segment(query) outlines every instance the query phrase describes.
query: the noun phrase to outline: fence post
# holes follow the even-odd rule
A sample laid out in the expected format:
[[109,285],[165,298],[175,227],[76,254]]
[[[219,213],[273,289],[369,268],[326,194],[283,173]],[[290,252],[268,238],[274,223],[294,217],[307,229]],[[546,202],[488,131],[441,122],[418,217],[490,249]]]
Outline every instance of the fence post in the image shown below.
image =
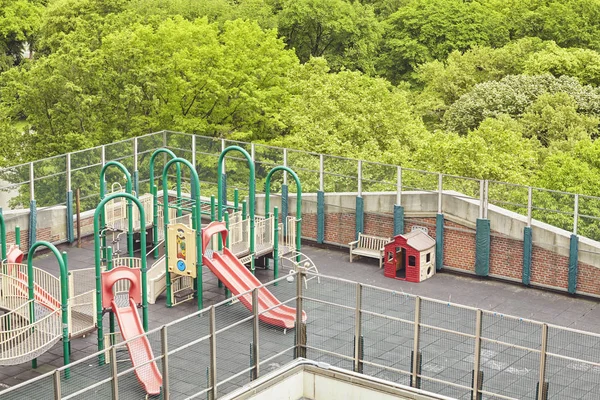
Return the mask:
[[164,325],[161,329],[161,350],[163,358],[162,359],[162,388],[163,400],[169,400],[170,396],[169,389],[169,371],[168,358],[167,325]]
[[66,206],[66,225],[67,241],[71,244],[74,240],[73,209],[73,195],[71,177],[71,153],[67,153],[66,156]]
[[258,378],[260,374],[259,349],[259,313],[258,292],[259,288],[254,288],[252,292],[252,301],[253,323],[253,340],[252,355],[254,363],[254,367],[252,377],[253,381]]
[[362,196],[362,161],[358,159],[358,175],[357,173],[358,188],[356,200],[355,215],[355,227],[356,231],[355,236],[357,239],[359,233],[364,233],[364,200]]
[[402,205],[402,169],[399,165],[397,168],[397,175],[396,202],[393,213],[394,235],[404,234],[404,208]]
[[61,379],[60,375],[61,371],[57,368],[54,372],[53,377],[54,398],[56,400],[61,400],[62,396],[61,395]]
[[527,225],[524,229],[523,254],[523,259],[522,282],[523,284],[528,286],[530,283],[531,270],[532,258],[532,230],[531,226],[532,216],[532,187],[528,187],[528,194],[527,217]]
[[476,250],[475,273],[480,276],[489,276],[490,257],[491,235],[490,222],[487,218],[487,180],[480,180],[480,198],[479,217],[476,222]]
[[548,390],[548,384],[545,379],[545,373],[547,356],[548,324],[542,324],[542,336],[540,354],[539,379],[537,386],[537,400],[547,400]]
[[296,308],[295,341],[296,350],[294,358],[306,357],[306,324],[302,320],[303,312],[302,314],[303,304],[303,284],[305,276],[305,272],[304,267],[299,266],[297,269],[298,273],[296,275]]
[[362,358],[363,354],[362,349],[362,335],[361,331],[362,323],[362,316],[361,312],[362,304],[362,286],[359,282],[356,285],[356,294],[355,317],[355,322],[354,345],[354,371],[357,372],[362,373]]
[[[283,236],[285,237],[287,233],[287,226],[288,204],[288,199],[289,195],[287,180],[287,173],[285,170],[283,173],[283,183],[281,189],[281,210],[282,216],[281,220],[283,227]],[[287,159],[287,148],[283,148],[283,164],[286,168],[288,166]],[[296,198],[296,201],[299,201],[301,199]],[[300,216],[296,216],[297,218]]]
[[438,214],[442,214],[443,196],[443,174],[439,173],[438,176]]
[[479,211],[478,218],[480,219],[484,218],[484,190],[485,192],[484,184],[484,180],[480,180],[480,186],[479,190],[480,192],[479,207]]
[[324,243],[325,227],[324,197],[324,158],[323,154],[320,154],[319,163],[319,189],[317,192],[317,243]]
[[411,363],[411,387],[420,388],[420,380],[419,376],[421,371],[421,354],[419,350],[420,343],[420,331],[421,309],[421,299],[418,295],[415,299],[415,309],[414,313],[415,317],[414,324],[414,337],[412,354]]
[[110,347],[110,355],[111,373],[112,381],[111,379],[112,397],[113,400],[118,400],[119,396],[118,381],[118,374],[117,357],[116,348],[114,345]]
[[217,398],[217,367],[216,328],[215,308],[213,304],[210,309],[209,319],[210,339],[210,385],[212,389],[209,392],[209,399],[214,400]]
[[[191,140],[191,149],[192,153],[191,160],[192,165],[196,168],[196,136],[197,135],[193,134]],[[194,193],[194,190],[192,190],[192,193]]]
[[[140,194],[139,189],[139,181],[138,158],[138,138],[134,136],[133,145],[133,172],[132,176],[133,184],[133,189],[135,192],[137,197],[139,198]],[[143,224],[142,221],[141,223],[140,221],[140,228]]]
[[35,196],[34,182],[35,178],[34,173],[34,164],[32,161],[30,164],[30,209],[29,220],[28,249],[34,243],[36,242],[37,226],[37,212]]
[[569,260],[568,275],[568,292],[573,295],[576,291],[578,271],[578,247],[577,224],[578,216],[579,200],[579,196],[580,195],[576,194],[574,200],[574,214],[573,232],[570,238]]
[[480,391],[482,387],[482,380],[483,376],[480,370],[481,356],[481,342],[482,320],[483,312],[478,308],[476,316],[475,348],[474,353],[474,367],[473,371],[472,400],[479,400],[481,396],[480,395]]

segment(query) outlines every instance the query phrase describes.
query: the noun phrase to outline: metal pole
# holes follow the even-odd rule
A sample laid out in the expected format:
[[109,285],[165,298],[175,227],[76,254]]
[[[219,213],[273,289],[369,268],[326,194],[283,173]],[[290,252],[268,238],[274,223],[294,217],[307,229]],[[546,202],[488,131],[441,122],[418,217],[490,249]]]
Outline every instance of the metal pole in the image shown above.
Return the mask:
[[215,400],[217,397],[217,358],[216,350],[217,352],[216,339],[216,331],[215,308],[213,304],[210,309],[209,321],[210,329],[210,383],[211,389],[209,393],[211,400]]
[[169,391],[169,373],[168,356],[167,327],[168,326],[164,325],[161,330],[161,350],[163,358],[162,359],[162,388],[163,400],[169,400],[170,396]]
[[30,164],[30,199],[31,201],[35,200],[35,197],[34,192],[35,194],[34,185],[34,165],[32,161]]
[[362,296],[362,286],[359,282],[356,285],[356,294],[355,317],[354,347],[354,372],[360,372],[361,360],[361,353],[360,349],[361,337],[361,327],[362,323],[361,318]]
[[543,323],[542,328],[542,337],[540,355],[539,380],[538,396],[537,399],[540,400],[546,400],[547,396],[547,388],[545,382],[545,374],[547,354],[548,330],[548,325]]
[[260,366],[259,357],[259,309],[258,292],[258,288],[254,288],[252,294],[252,300],[253,322],[253,356],[254,366],[253,379],[257,379],[260,375],[260,371],[259,366]]
[[117,358],[116,347],[112,345],[110,349],[111,370],[112,382],[111,380],[112,388],[112,400],[118,400],[119,396],[118,381],[118,375]]
[[362,160],[358,160],[357,180],[358,182],[358,197],[362,197]]
[[443,176],[440,172],[438,175],[438,214],[442,214],[442,205],[443,187]]
[[531,226],[532,216],[532,186],[528,187],[528,196],[527,215],[527,226],[529,227]]
[[483,218],[487,219],[488,218],[489,198],[489,181],[485,179],[484,184],[484,199],[483,203],[484,207],[484,211]]
[[76,227],[77,231],[77,247],[81,249],[81,225],[80,194],[80,190],[78,187],[76,190],[76,205],[77,225]]
[[103,167],[106,163],[106,158],[105,145],[102,145],[101,148],[101,163]]
[[57,400],[61,400],[62,396],[61,395],[61,385],[60,370],[56,369],[53,375],[54,399]]
[[474,361],[473,383],[472,394],[472,400],[479,400],[479,393],[481,385],[480,378],[481,348],[482,314],[483,316],[482,310],[478,309],[477,311],[476,318],[475,346]]
[[252,161],[255,161],[255,144],[253,143],[251,143],[251,153],[250,153]]
[[306,344],[304,338],[305,336],[303,330],[304,330],[303,326],[302,317],[303,301],[302,297],[303,291],[303,282],[305,275],[304,267],[300,266],[297,269],[298,272],[296,276],[296,319],[295,323],[296,347],[295,358],[302,357],[305,355],[305,346]]
[[[138,138],[134,136],[133,147],[134,158],[133,160],[134,162],[133,167],[133,171],[137,171],[138,169]],[[135,194],[139,197],[140,194],[138,193]]]
[[322,193],[324,190],[324,155],[322,154],[320,154],[319,167],[319,189]]
[[66,188],[67,192],[71,191],[71,153],[67,153],[66,156]]
[[[288,167],[287,158],[287,148],[284,148],[283,151],[283,166]],[[287,185],[287,172],[284,171],[283,178],[283,185]]]
[[420,329],[421,309],[421,299],[418,295],[415,299],[415,309],[414,313],[415,317],[414,326],[414,335],[412,361],[412,372],[411,370],[412,377],[411,382],[411,386],[416,388],[419,386],[418,384],[419,364],[420,360],[419,353]]
[[192,149],[192,154],[191,161],[193,166],[196,167],[196,136],[194,133],[192,136],[192,141],[191,145]]
[[396,200],[396,204],[400,206],[402,205],[402,167],[398,166],[397,169],[397,187]]
[[577,235],[578,222],[578,218],[579,198],[579,194],[575,194],[574,205],[574,211],[573,234],[576,235]]
[[480,180],[480,189],[479,187],[480,195],[479,214],[478,218],[481,219],[483,218],[484,213],[483,208],[484,210],[484,180]]

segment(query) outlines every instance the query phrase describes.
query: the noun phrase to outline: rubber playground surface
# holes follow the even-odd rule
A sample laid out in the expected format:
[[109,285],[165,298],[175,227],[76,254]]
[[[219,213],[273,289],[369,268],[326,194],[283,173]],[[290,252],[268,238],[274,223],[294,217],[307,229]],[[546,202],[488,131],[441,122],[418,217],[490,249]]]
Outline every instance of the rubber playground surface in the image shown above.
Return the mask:
[[[600,305],[598,301],[577,298],[495,281],[441,273],[424,282],[412,283],[385,278],[376,260],[362,259],[349,264],[347,251],[303,246],[303,252],[309,255],[322,274],[394,290],[400,294],[412,294],[488,310],[501,315],[506,314],[592,332],[600,333]],[[322,303],[329,302],[352,306],[353,285],[323,278],[320,283],[310,281],[304,295],[320,301],[304,301],[304,309],[308,315],[307,344],[348,356],[353,354],[354,317],[353,311]],[[484,389],[492,392],[497,389],[514,398],[535,398],[539,355],[488,343],[481,351]],[[421,344],[423,355],[422,375],[436,377],[466,386],[470,386],[473,363],[473,339],[454,335],[440,335],[423,329]],[[395,321],[365,317],[363,331],[365,342],[365,360],[381,363],[401,370],[409,370],[413,336],[412,329]],[[210,343],[205,340],[169,356],[170,384],[174,398],[185,398],[207,387],[207,369]],[[598,399],[600,391],[600,371],[575,363],[553,363],[549,361],[547,368],[547,379],[551,382],[549,398],[572,399]],[[246,321],[217,335],[217,377],[227,377],[250,366],[250,345],[252,341],[252,321]],[[60,342],[38,359],[38,370],[31,369],[30,363],[0,369],[0,385],[12,386],[62,365],[62,351]],[[208,334],[209,322],[206,313],[168,327],[169,349],[181,347]],[[74,378],[63,382],[63,396],[78,391],[102,378],[110,376],[110,365],[100,366],[95,360],[80,365],[71,372]],[[260,358],[265,359],[293,346],[295,333],[260,323]],[[166,308],[164,294],[149,309],[150,330],[198,311],[196,301],[191,301],[173,308]],[[363,305],[365,309],[410,320],[411,304],[391,301],[381,292],[370,290],[363,293]],[[506,342],[535,347],[538,336],[534,326],[512,325],[500,319],[489,327]],[[430,311],[428,324],[457,330],[470,329],[473,314],[466,312],[453,312],[443,309]],[[600,360],[600,339],[584,344],[566,337],[556,341],[575,358]],[[60,246],[69,253],[69,270],[93,267],[93,243],[84,243],[82,247]],[[251,315],[241,303],[217,307],[217,330]],[[204,308],[225,299],[224,289],[218,287],[216,277],[204,267]],[[73,340],[71,358],[75,362],[97,351],[96,331],[87,337]],[[131,373],[119,381],[120,398],[144,398],[145,394]],[[422,389],[466,399],[469,393],[450,386],[423,380]],[[307,358],[325,361],[341,367],[351,368],[351,361],[308,348]],[[365,373],[404,384],[408,383],[408,376],[365,365]],[[282,302],[295,297],[295,284],[282,283],[268,288]],[[43,253],[35,260],[34,265],[54,274],[59,273],[54,257]],[[249,377],[245,374],[218,387],[220,395],[249,381]],[[271,370],[291,360],[293,355],[291,350],[270,361],[263,369]],[[104,385],[81,396],[88,398],[110,398],[110,385]],[[127,351],[117,352],[119,371],[131,367]],[[273,279],[273,270],[257,270],[256,276],[264,283]],[[27,398],[47,398],[47,392],[32,386]],[[160,348],[160,335],[154,333],[148,337],[156,355]]]

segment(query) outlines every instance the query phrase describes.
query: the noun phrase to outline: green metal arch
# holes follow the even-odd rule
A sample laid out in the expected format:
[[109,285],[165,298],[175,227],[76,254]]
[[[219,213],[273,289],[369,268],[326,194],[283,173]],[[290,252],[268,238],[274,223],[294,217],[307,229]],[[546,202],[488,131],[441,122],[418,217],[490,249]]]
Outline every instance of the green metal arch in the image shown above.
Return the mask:
[[[100,217],[106,203],[117,198],[125,198],[136,204],[140,215],[140,220],[145,222],[145,211],[140,201],[134,195],[127,193],[114,193],[104,198],[97,207],[94,214],[94,236],[95,258],[96,288],[97,323],[98,327],[98,351],[104,350],[104,340],[102,320],[101,268],[100,245],[99,229]],[[141,247],[142,297],[142,318],[144,331],[148,331],[148,315],[147,292],[147,281],[146,272],[147,268],[145,247],[146,249],[146,235],[140,235]],[[100,357],[100,362],[104,361],[103,353]]]
[[[46,241],[38,241],[33,244],[28,251],[27,260],[28,286],[28,294],[29,300],[34,300],[34,289],[35,285],[34,281],[33,262],[34,254],[37,248],[42,247],[48,248],[54,255],[57,259],[60,271],[60,285],[62,329],[63,355],[65,365],[69,364],[69,343],[68,320],[68,301],[69,297],[68,290],[68,275],[67,256],[66,252],[60,253],[58,249],[51,243]],[[35,323],[35,315],[34,302],[30,302],[30,320]],[[35,358],[32,363],[35,369],[37,362]]]
[[[198,308],[202,310],[202,302],[203,298],[202,291],[202,248],[201,223],[200,196],[200,183],[198,174],[193,165],[187,160],[180,158],[174,158],[167,162],[163,170],[162,179],[163,193],[168,193],[168,189],[167,180],[169,167],[174,164],[178,165],[183,163],[190,170],[192,182],[194,183],[193,187],[195,194],[196,203],[193,208],[192,215],[196,229],[196,236],[197,260],[196,264],[197,272],[197,290]],[[168,206],[168,194],[163,203],[163,215],[165,227],[165,231],[164,235],[165,239],[165,257],[168,258],[167,233],[167,224],[169,223]],[[166,270],[167,306],[171,307],[171,283],[170,274],[168,270],[168,264],[166,261],[165,266]]]
[[218,220],[221,221],[223,217],[223,197],[222,199],[224,158],[227,153],[231,151],[238,151],[246,158],[249,168],[249,203],[250,225],[250,249],[250,253],[253,254],[255,250],[255,239],[254,235],[255,225],[255,169],[253,160],[246,150],[238,146],[230,146],[223,150],[219,157],[218,164],[218,198],[217,202],[218,216]]
[[296,220],[296,250],[301,251],[301,205],[302,189],[300,180],[297,174],[293,170],[288,167],[284,166],[276,166],[268,172],[266,179],[265,188],[265,217],[267,217],[269,213],[270,205],[270,190],[271,178],[274,173],[278,171],[282,171],[287,172],[292,176],[296,184],[297,188]]

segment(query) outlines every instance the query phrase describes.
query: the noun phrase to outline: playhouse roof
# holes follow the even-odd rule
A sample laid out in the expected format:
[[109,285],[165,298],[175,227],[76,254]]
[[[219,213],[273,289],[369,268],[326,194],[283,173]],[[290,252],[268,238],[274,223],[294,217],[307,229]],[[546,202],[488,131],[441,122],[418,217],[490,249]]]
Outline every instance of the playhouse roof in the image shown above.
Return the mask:
[[407,240],[407,244],[418,251],[422,251],[427,250],[435,246],[435,240],[427,234],[421,230],[414,230],[402,236]]

